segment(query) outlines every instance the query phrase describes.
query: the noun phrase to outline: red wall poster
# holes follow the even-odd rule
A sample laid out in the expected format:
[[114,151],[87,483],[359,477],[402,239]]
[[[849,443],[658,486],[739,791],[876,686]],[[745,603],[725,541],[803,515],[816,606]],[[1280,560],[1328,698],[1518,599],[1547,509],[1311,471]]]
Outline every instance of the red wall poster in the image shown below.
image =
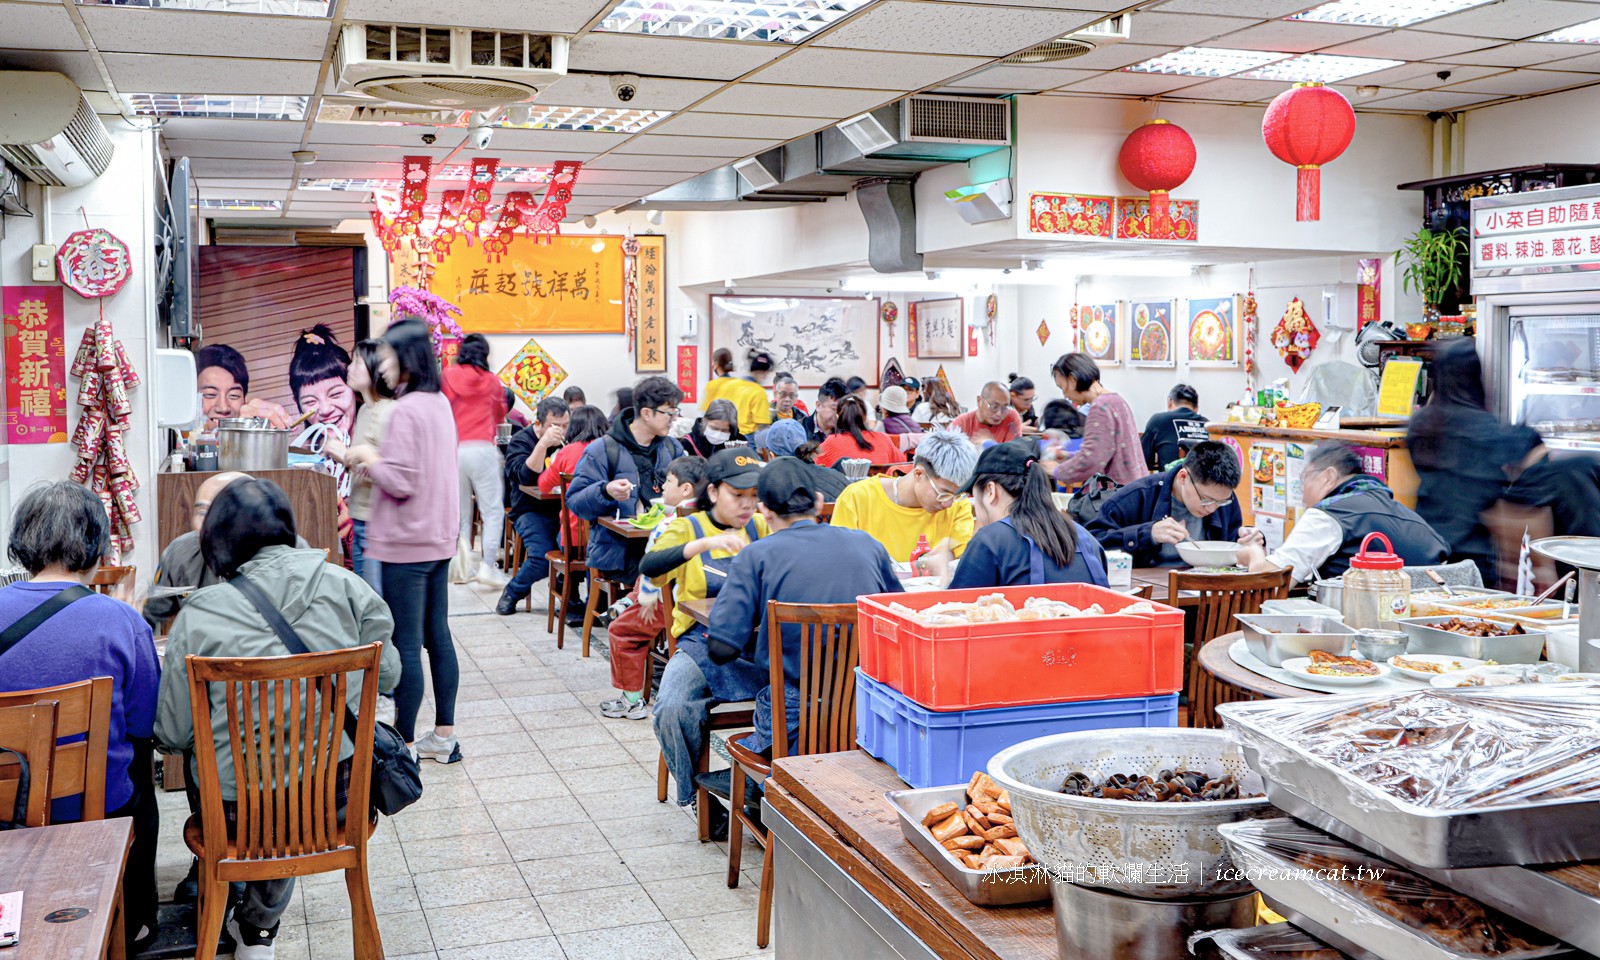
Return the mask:
[[697,403],[697,381],[698,377],[697,362],[698,349],[696,345],[680,345],[677,349],[676,381],[683,394],[683,402],[690,403]]
[[68,439],[63,295],[61,286],[7,286],[3,288],[6,384],[6,441],[13,444],[65,443]]

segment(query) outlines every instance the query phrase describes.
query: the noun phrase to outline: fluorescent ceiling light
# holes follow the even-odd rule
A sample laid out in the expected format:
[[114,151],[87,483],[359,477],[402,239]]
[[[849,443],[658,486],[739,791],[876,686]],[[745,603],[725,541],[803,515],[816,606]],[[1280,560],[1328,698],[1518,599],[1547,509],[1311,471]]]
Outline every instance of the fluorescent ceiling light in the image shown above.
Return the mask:
[[1335,83],[1354,77],[1401,65],[1403,61],[1389,59],[1342,56],[1319,54],[1305,54],[1272,63],[1238,75],[1242,78],[1278,81]]
[[135,115],[161,117],[197,117],[237,119],[284,120],[300,121],[305,119],[309,97],[304,96],[250,95],[245,96],[149,93],[125,93],[122,97]]
[[180,10],[321,18],[329,17],[332,5],[330,0],[77,0],[81,5],[111,5],[128,7],[174,9]]
[[1600,44],[1600,19],[1596,19],[1531,38],[1536,41],[1590,44]]
[[705,39],[798,43],[868,4],[871,0],[707,0],[621,0],[603,19],[597,31]]
[[1218,48],[1188,47],[1123,68],[1127,72],[1208,77],[1227,77],[1292,57],[1289,53]]
[[[616,133],[636,133],[672,115],[671,111],[661,111],[596,107],[577,107],[534,104],[514,107],[512,111],[504,112],[490,125],[499,128]],[[529,116],[521,116],[525,110]]]
[[1334,0],[1285,19],[1390,28],[1406,26],[1491,3],[1499,0]]
[[198,203],[199,208],[205,210],[213,210],[243,212],[253,211],[260,212],[281,211],[283,204],[282,200],[201,198]]

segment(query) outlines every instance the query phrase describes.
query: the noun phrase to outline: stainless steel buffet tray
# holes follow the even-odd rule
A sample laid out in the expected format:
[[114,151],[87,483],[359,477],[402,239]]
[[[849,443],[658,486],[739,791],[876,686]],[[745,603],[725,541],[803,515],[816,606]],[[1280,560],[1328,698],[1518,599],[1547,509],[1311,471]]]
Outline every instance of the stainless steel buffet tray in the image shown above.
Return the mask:
[[1353,955],[1330,944],[1290,923],[1274,923],[1268,925],[1239,929],[1210,930],[1192,935],[1188,942],[1189,952],[1199,960],[1283,960],[1287,957],[1302,958],[1317,957],[1333,960],[1342,955],[1353,959]]
[[1050,874],[1038,865],[1016,869],[996,871],[975,871],[957,862],[920,823],[928,811],[943,803],[953,802],[966,807],[966,784],[888,792],[884,795],[898,815],[903,835],[966,899],[979,906],[1005,906],[1050,901]]

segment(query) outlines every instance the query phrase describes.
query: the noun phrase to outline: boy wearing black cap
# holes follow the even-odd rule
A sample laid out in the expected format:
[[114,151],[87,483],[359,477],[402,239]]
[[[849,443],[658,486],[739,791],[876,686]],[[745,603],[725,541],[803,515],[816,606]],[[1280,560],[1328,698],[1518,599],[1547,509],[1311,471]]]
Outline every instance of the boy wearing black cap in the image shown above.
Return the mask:
[[[707,676],[712,698],[729,701],[754,685],[761,691],[756,698],[755,733],[740,741],[751,750],[761,752],[771,748],[770,664],[766,618],[768,602],[819,604],[854,603],[860,595],[903,591],[885,547],[862,531],[820,524],[816,518],[823,499],[806,464],[796,458],[782,458],[772,461],[762,473],[758,487],[761,513],[775,535],[745,548],[731,566],[727,582],[712,610],[708,654],[715,665]],[[798,625],[792,639],[786,635],[782,656],[786,678],[799,678]],[[790,687],[788,717],[799,716],[794,690]],[[799,730],[790,729],[791,746]]]

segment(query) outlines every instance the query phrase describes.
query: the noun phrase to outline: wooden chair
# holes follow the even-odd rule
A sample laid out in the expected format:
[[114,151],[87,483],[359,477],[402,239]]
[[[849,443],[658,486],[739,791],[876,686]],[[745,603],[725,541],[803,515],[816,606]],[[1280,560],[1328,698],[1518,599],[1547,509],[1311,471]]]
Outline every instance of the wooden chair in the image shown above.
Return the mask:
[[502,541],[503,546],[502,559],[502,569],[509,576],[514,576],[528,555],[526,547],[515,530],[508,511],[503,528]]
[[1132,589],[1121,592],[1125,592],[1130,596],[1142,600],[1153,600],[1154,585],[1146,583],[1134,585]]
[[831,519],[833,515],[835,504],[831,502],[825,502],[822,506],[818,514],[818,519],[819,523],[831,523]]
[[[27,761],[29,782],[23,824],[28,827],[48,826],[50,822],[54,746],[56,739],[57,704],[52,700],[0,707],[0,747],[15,751]],[[21,783],[22,767],[9,754],[0,754],[0,820],[11,821]]]
[[[788,756],[790,720],[784,694],[783,626],[799,624],[800,676],[795,680],[799,691],[798,742],[794,756],[850,750],[856,746],[855,670],[859,662],[856,604],[813,605],[772,602],[768,604],[768,640],[772,710],[772,760]],[[772,856],[769,833],[745,813],[745,774],[764,780],[771,775],[771,761],[730,739],[727,746],[734,761],[727,884],[731,889],[739,884],[744,828],[766,850],[760,884],[757,943],[763,950],[769,943],[773,893]]]
[[127,600],[131,599],[136,578],[137,567],[131,566],[102,566],[97,569],[93,578],[88,585],[97,593],[119,599]]
[[[97,677],[69,684],[20,692],[0,693],[0,709],[43,701],[56,701],[59,705],[55,720],[57,743],[54,752],[52,781],[48,796],[52,800],[82,795],[82,820],[104,820],[108,753],[114,681],[111,677]],[[74,742],[60,743],[70,737]]]
[[[226,909],[230,882],[279,879],[343,869],[351,903],[354,955],[357,960],[382,960],[383,949],[368,879],[367,842],[377,820],[368,810],[381,644],[374,643],[355,648],[280,657],[242,658],[186,657],[198,773],[201,814],[190,817],[184,828],[185,843],[200,860],[196,960],[214,960]],[[221,684],[236,787],[236,826],[228,830],[219,775],[212,714],[211,683]],[[351,674],[359,675],[361,690],[348,784],[348,822],[340,816],[336,787]]]
[[888,464],[874,464],[868,467],[868,475],[873,477],[884,476],[900,476],[908,473],[914,468],[914,464],[907,462]]
[[[1266,600],[1287,598],[1292,584],[1292,570],[1287,568],[1278,572],[1250,574],[1203,574],[1175,570],[1169,573],[1169,605],[1186,609],[1185,631],[1191,650],[1187,666],[1188,726],[1200,728],[1219,728],[1221,723],[1214,709],[1220,703],[1251,698],[1247,695],[1207,674],[1199,665],[1199,650],[1206,642],[1238,629],[1234,614],[1257,614]],[[1184,591],[1196,594],[1185,598]]]
[[[574,476],[569,473],[560,474],[558,548],[545,553],[549,571],[547,583],[547,630],[556,632],[558,649],[564,647],[565,611],[576,577],[587,575],[586,554],[589,524],[571,514],[566,496]],[[574,525],[579,533],[575,536],[568,536]],[[531,613],[531,592],[527,608]],[[556,585],[559,578],[561,585],[559,592]]]

